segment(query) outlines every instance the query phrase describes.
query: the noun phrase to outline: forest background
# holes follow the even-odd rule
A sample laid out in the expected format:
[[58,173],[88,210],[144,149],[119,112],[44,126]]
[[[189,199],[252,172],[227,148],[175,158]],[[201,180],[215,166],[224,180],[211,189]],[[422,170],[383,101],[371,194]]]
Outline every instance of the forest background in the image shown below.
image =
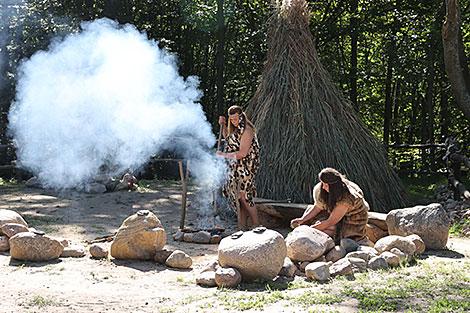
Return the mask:
[[[436,173],[445,167],[442,157],[446,150],[442,148],[395,148],[402,144],[443,143],[448,136],[456,137],[461,147],[468,156],[470,144],[470,123],[455,102],[445,70],[442,38],[441,34],[446,12],[445,0],[418,1],[380,0],[373,1],[359,0],[329,1],[308,1],[311,12],[311,28],[322,63],[372,133],[388,147],[389,161],[402,176],[409,176]],[[22,60],[47,47],[53,39],[79,30],[80,22],[106,17],[122,23],[131,23],[178,57],[180,74],[186,77],[192,75],[200,77],[200,88],[203,92],[201,103],[216,133],[218,129],[217,119],[231,104],[246,105],[255,92],[264,63],[267,49],[267,22],[272,11],[272,0],[7,0],[0,2],[0,49],[5,61],[1,64],[0,105],[2,127],[0,131],[1,144],[7,144],[9,139],[6,133],[8,110],[15,96],[16,70]],[[460,0],[462,40],[466,55],[470,55],[470,0]]]

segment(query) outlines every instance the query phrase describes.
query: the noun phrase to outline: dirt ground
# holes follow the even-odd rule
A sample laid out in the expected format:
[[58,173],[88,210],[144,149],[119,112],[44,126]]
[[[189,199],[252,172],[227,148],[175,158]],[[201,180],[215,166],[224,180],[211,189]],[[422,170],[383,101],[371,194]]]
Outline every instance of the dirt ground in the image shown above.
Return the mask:
[[[115,232],[125,218],[141,209],[151,210],[160,218],[167,232],[167,246],[171,249],[181,249],[193,258],[193,268],[189,270],[176,270],[151,262],[120,261],[114,260],[93,260],[89,256],[82,258],[62,258],[56,262],[38,263],[28,263],[11,260],[8,253],[0,253],[0,312],[180,312],[209,312],[232,311],[212,301],[218,290],[214,288],[204,288],[197,286],[194,282],[196,276],[204,265],[217,257],[217,245],[204,245],[178,242],[174,242],[171,235],[178,230],[180,219],[180,186],[176,183],[161,182],[135,192],[118,192],[95,195],[69,191],[60,193],[38,189],[31,189],[20,185],[0,186],[0,208],[14,210],[20,213],[30,225],[55,237],[64,238],[87,246],[86,241]],[[450,246],[454,252],[468,259],[470,255],[469,241],[464,239],[456,239],[450,242]],[[265,309],[271,312],[300,312],[298,308],[287,305],[282,307],[274,306]],[[197,220],[197,212],[189,205],[186,225],[190,225]],[[343,306],[335,306],[335,311],[355,312],[356,310],[354,301]],[[226,222],[227,233],[235,229],[235,221]],[[450,257],[445,255],[437,257]]]

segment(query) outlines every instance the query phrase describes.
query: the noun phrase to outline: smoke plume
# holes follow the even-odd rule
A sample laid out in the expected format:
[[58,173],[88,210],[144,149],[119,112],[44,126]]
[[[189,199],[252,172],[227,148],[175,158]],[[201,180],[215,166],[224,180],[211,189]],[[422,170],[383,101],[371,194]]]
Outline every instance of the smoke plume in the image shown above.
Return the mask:
[[47,51],[39,51],[20,65],[16,99],[9,113],[9,130],[17,147],[19,164],[34,173],[45,186],[58,189],[69,188],[79,188],[92,179],[105,165],[109,174],[115,175],[128,169],[136,170],[148,161],[151,156],[165,150],[174,151],[191,161],[191,172],[197,183],[205,188],[213,189],[220,181],[225,171],[223,163],[211,150],[215,143],[215,138],[198,101],[201,96],[196,77],[181,78],[178,74],[176,56],[158,47],[158,43],[150,39],[131,25],[120,25],[107,18],[81,24],[81,31],[53,41]]

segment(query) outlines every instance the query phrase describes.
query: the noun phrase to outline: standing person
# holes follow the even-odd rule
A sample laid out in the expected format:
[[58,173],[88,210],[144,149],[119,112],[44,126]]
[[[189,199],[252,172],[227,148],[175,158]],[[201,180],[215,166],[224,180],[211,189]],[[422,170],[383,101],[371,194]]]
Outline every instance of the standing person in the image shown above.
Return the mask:
[[219,116],[219,123],[222,127],[222,132],[226,141],[225,152],[218,151],[216,155],[229,159],[230,163],[229,167],[230,171],[228,179],[223,189],[223,193],[230,201],[231,206],[237,213],[238,229],[245,229],[247,226],[247,218],[250,216],[253,226],[259,225],[258,215],[253,199],[256,195],[255,176],[259,166],[259,144],[256,135],[256,131],[254,126],[240,106],[231,106],[228,110],[228,126],[225,116]]
[[343,238],[349,238],[359,242],[363,241],[368,242],[365,232],[368,216],[369,206],[363,195],[362,191],[358,185],[349,180],[343,175],[333,168],[325,168],[319,174],[319,178],[320,182],[315,186],[313,192],[314,204],[308,206],[302,217],[291,220],[292,227],[296,227],[302,224],[305,224],[319,215],[319,213],[326,213],[326,219],[320,219],[310,226],[324,232],[337,241]]

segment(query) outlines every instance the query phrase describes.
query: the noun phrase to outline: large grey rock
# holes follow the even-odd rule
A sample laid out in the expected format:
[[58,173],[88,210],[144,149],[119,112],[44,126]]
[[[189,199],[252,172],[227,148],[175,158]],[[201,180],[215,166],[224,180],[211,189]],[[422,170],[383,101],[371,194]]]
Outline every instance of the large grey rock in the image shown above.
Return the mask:
[[182,251],[179,250],[175,250],[166,260],[165,264],[170,267],[174,268],[183,269],[187,269],[191,267],[192,265],[192,260],[187,254]]
[[127,218],[118,230],[116,235],[111,245],[110,253],[113,258],[120,259],[153,260],[155,253],[163,248],[166,242],[166,233],[159,219],[151,212],[146,210],[142,210]]
[[236,268],[242,274],[242,279],[247,281],[257,279],[272,279],[277,276],[283,266],[287,251],[285,241],[281,234],[272,230],[260,228],[255,228],[254,230],[246,232],[238,232],[221,240],[218,249],[218,259],[220,266]]
[[343,247],[339,246],[335,246],[334,248],[329,251],[326,255],[326,261],[328,261],[335,262],[344,257],[345,257],[346,253],[346,251]]
[[314,280],[322,282],[329,280],[330,276],[329,263],[325,262],[313,262],[308,264],[305,268],[305,273],[308,279]]
[[409,255],[413,255],[416,251],[416,247],[412,239],[402,236],[392,235],[383,238],[377,241],[374,248],[380,253],[384,251],[389,251],[394,248],[396,248]]
[[5,223],[7,224],[3,224],[0,228],[0,233],[2,233],[5,235],[10,238],[17,234],[18,233],[25,232],[29,232],[29,230],[25,225],[16,223]]
[[353,273],[353,268],[351,263],[347,258],[343,258],[334,263],[330,266],[330,272],[331,276],[348,275],[354,274]]
[[394,235],[407,236],[413,234],[417,234],[424,242],[427,249],[444,249],[447,243],[451,221],[442,205],[438,203],[434,203],[426,206],[417,206],[409,208],[393,210],[388,213],[386,222],[389,229],[389,234]]
[[313,261],[334,247],[334,240],[326,234],[318,230],[306,225],[301,225],[293,230],[286,238],[287,254],[290,259],[294,261]]
[[400,263],[409,262],[412,260],[412,256],[408,255],[404,253],[400,250],[396,248],[394,248],[389,251],[397,256],[398,256],[399,260]]
[[106,192],[107,190],[105,185],[98,183],[93,182],[86,185],[85,184],[85,189],[84,187],[86,193],[95,194],[101,194]]
[[56,259],[62,254],[64,248],[59,241],[50,237],[28,232],[21,232],[9,239],[11,257],[18,260],[31,261],[46,261]]
[[28,227],[27,223],[26,222],[22,217],[21,215],[20,215],[14,211],[5,209],[0,209],[0,226],[2,226],[5,224],[10,223],[14,223],[23,225],[27,227]]
[[223,268],[221,267],[216,270],[215,275],[215,281],[218,287],[231,288],[233,288],[239,285],[242,279],[242,276],[238,270],[234,268]]
[[9,250],[10,249],[9,242],[9,238],[6,236],[0,236],[0,252],[4,252]]

